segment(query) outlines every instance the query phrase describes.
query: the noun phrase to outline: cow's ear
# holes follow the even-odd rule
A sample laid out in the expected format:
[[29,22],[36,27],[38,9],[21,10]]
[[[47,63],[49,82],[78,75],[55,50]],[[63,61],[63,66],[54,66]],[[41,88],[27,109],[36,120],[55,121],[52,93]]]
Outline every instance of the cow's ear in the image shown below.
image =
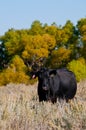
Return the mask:
[[32,76],[32,79],[35,79],[36,77],[36,75],[34,73]]
[[37,72],[31,72],[31,78],[34,79],[37,77]]
[[49,73],[49,74],[52,78],[55,74],[56,76],[57,71],[55,70],[51,70]]

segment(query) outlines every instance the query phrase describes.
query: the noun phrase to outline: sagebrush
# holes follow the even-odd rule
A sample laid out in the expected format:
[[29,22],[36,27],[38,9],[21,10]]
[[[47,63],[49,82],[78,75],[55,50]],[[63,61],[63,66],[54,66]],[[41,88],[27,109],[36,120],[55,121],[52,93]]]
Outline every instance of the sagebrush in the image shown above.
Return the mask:
[[0,87],[0,130],[75,130],[86,130],[86,81],[85,81],[78,83],[78,89],[75,98],[68,103],[62,100],[60,103],[58,100],[56,104],[52,104],[51,102],[43,102],[39,103],[37,93],[37,84],[33,85],[18,84],[18,85],[13,84],[9,84],[5,86]]

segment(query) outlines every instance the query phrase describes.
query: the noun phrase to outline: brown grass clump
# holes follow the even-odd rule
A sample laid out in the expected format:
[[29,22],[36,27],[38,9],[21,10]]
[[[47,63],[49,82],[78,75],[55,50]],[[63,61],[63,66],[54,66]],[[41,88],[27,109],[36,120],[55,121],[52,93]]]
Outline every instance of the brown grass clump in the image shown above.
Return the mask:
[[58,100],[56,104],[53,104],[49,102],[43,102],[39,103],[37,93],[37,84],[30,86],[31,85],[18,84],[20,85],[10,84],[9,85],[2,87],[0,87],[0,130],[86,130],[86,81],[85,81],[78,83],[78,88],[77,93],[74,99],[67,103],[64,101],[58,102]]

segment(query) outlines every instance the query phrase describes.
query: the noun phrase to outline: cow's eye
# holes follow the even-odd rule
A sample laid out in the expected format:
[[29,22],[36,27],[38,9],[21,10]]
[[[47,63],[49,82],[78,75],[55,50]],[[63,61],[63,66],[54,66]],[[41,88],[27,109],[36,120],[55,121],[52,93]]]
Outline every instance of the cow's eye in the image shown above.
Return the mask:
[[50,80],[50,77],[48,77],[48,80]]
[[40,73],[39,75],[40,79],[42,76]]

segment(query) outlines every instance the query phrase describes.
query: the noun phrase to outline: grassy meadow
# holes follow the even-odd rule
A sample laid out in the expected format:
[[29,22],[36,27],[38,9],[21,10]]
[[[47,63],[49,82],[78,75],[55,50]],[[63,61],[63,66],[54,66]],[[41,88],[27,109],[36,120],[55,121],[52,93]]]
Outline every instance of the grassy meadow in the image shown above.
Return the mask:
[[5,86],[0,87],[0,130],[86,130],[86,81],[81,81],[83,82],[78,83],[78,86],[77,93],[74,99],[67,103],[65,101],[61,101],[60,104],[58,100],[56,104],[53,104],[49,102],[43,102],[39,103],[37,93],[37,83],[33,85],[17,84],[19,85],[11,84],[11,83]]

